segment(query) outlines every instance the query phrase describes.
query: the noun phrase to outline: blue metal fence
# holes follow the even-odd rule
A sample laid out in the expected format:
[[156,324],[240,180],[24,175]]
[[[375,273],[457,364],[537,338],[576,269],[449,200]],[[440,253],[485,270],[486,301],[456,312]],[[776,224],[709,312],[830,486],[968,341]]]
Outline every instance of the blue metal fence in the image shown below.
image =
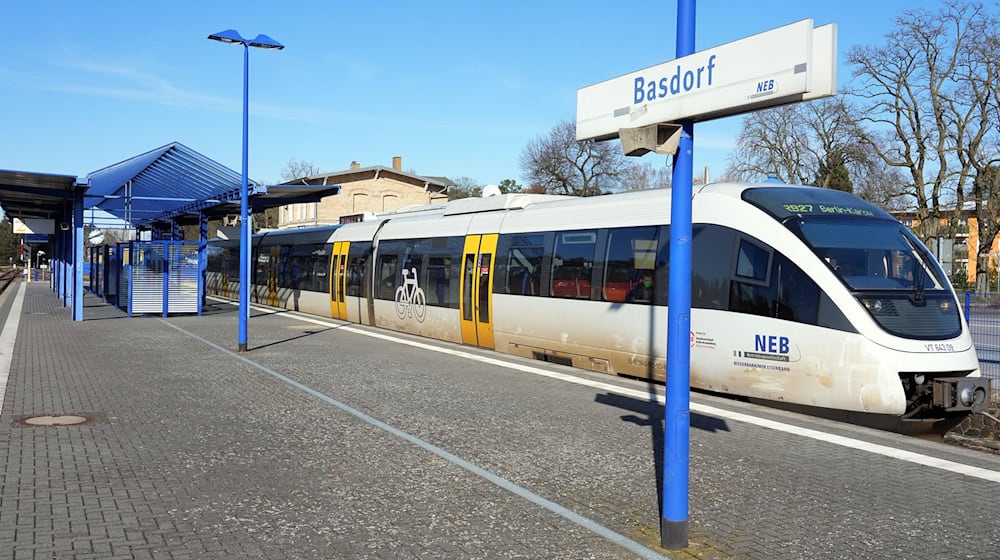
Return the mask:
[[982,375],[991,378],[994,405],[999,403],[997,389],[1000,385],[1000,293],[976,293],[966,291],[965,296],[965,314],[976,350]]

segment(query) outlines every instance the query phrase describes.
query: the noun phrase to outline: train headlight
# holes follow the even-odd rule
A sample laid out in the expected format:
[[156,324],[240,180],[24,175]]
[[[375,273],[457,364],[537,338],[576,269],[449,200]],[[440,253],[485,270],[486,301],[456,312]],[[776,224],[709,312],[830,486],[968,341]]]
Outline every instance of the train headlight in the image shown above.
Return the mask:
[[959,395],[959,400],[961,404],[970,408],[971,409],[977,409],[982,407],[986,400],[986,390],[982,387],[974,387],[966,386],[961,388]]
[[883,311],[884,306],[882,301],[878,300],[864,299],[863,303],[868,310],[873,313],[879,313]]
[[939,303],[939,309],[942,314],[948,314],[952,309],[952,302],[949,300],[941,300]]

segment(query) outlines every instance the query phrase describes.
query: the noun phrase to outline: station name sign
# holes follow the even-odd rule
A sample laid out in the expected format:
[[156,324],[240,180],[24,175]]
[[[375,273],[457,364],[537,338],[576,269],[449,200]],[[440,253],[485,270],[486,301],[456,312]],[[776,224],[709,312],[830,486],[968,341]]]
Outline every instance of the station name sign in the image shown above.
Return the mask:
[[836,24],[829,24],[815,29],[810,18],[789,25],[631,73],[580,89],[577,93],[577,140],[616,138],[619,130],[687,119],[699,121],[733,115],[768,107],[831,95],[835,93]]
[[14,217],[12,224],[12,232],[15,234],[27,234],[25,235],[36,234],[51,235],[55,233],[55,222],[53,219],[31,218],[18,218]]

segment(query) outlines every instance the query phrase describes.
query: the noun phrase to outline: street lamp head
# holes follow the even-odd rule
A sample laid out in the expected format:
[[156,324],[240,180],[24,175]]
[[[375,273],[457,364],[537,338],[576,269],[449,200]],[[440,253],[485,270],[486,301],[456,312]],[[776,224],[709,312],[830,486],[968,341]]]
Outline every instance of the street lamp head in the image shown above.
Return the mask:
[[249,46],[263,48],[281,50],[285,46],[266,35],[259,34],[256,38],[249,42]]
[[213,34],[208,36],[208,39],[214,40],[226,43],[238,43],[246,45],[247,41],[236,31],[230,29]]
[[260,34],[252,40],[244,39],[236,30],[226,30],[209,36],[209,39],[227,43],[236,43],[241,44],[246,47],[253,47],[280,50],[285,46],[264,34]]

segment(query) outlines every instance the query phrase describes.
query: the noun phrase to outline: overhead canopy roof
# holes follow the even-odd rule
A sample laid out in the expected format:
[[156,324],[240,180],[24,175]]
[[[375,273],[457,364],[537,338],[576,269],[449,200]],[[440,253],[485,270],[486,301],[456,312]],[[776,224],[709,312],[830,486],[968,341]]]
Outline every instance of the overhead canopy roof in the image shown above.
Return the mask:
[[[89,189],[85,198],[85,208],[96,207],[135,225],[148,225],[158,221],[177,220],[203,212],[212,217],[239,213],[241,175],[179,143],[175,142],[88,174]],[[313,202],[340,191],[338,185],[329,186],[287,185],[267,187],[249,183],[248,192],[253,210],[294,203]]]
[[136,225],[149,223],[181,207],[191,207],[194,212],[199,204],[211,205],[206,201],[239,199],[241,175],[179,143],[175,142],[93,172],[88,175],[89,188],[86,194],[84,204],[86,208],[97,208]]
[[6,216],[21,218],[36,218],[61,219],[68,204],[72,204],[73,190],[85,188],[85,185],[79,185],[75,176],[40,173],[0,170],[0,203]]
[[[201,212],[213,217],[239,213],[241,175],[179,143],[175,142],[90,173],[87,183],[80,183],[75,176],[5,170],[0,170],[0,206],[9,217],[61,219],[71,206],[75,190],[85,189],[84,207],[103,210],[134,225],[145,225],[173,219],[183,221]],[[341,185],[281,185],[268,187],[250,184],[249,189],[251,209],[255,211],[287,204],[314,202],[339,192]]]

